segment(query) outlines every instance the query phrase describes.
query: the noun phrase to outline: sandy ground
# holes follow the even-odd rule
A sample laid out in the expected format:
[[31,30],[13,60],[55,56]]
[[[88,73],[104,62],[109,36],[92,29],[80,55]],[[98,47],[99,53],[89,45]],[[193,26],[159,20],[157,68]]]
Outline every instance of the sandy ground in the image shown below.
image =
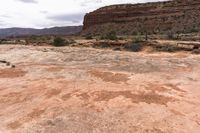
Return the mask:
[[18,46],[8,46],[2,45],[0,48],[0,60],[5,60],[16,66],[12,68],[6,64],[0,63],[0,133],[8,133],[12,132],[17,133],[57,133],[61,132],[70,133],[129,133],[163,133],[200,133],[200,56],[186,53],[153,53],[149,54],[145,53],[120,52],[108,50],[100,50],[89,48],[78,48],[66,47],[62,48],[44,47]]

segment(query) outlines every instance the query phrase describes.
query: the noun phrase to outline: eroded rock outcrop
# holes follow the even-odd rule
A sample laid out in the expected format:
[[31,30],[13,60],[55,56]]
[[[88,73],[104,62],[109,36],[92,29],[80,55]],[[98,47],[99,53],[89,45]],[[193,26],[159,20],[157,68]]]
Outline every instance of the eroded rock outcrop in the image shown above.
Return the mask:
[[161,2],[141,4],[129,4],[115,5],[104,7],[89,13],[85,15],[84,21],[83,34],[91,33],[100,34],[110,31],[114,31],[120,34],[137,34],[138,32],[142,33],[146,32],[151,33],[162,33],[193,32],[200,31],[200,0],[175,0],[173,1]]

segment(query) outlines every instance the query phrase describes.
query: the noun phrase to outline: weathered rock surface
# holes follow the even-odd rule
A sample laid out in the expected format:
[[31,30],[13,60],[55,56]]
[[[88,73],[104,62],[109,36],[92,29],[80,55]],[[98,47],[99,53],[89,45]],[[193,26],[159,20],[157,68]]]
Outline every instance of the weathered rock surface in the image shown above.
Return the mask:
[[130,132],[141,133],[199,133],[200,129],[200,74],[200,56],[186,53],[154,53],[150,54],[126,52],[116,52],[109,50],[100,50],[89,48],[83,48],[65,47],[64,48],[21,46],[1,45],[0,50],[0,60],[6,60],[16,65],[16,68],[4,67],[0,67],[0,133],[73,133],[125,133]]
[[166,33],[189,32],[200,31],[200,0],[173,0],[175,1],[161,2],[154,3],[138,4],[133,4],[115,5],[104,7],[92,12],[85,15],[84,21],[83,34],[91,33],[96,34],[100,34],[111,31],[114,31],[119,34],[129,34],[146,33],[144,32],[153,33]]

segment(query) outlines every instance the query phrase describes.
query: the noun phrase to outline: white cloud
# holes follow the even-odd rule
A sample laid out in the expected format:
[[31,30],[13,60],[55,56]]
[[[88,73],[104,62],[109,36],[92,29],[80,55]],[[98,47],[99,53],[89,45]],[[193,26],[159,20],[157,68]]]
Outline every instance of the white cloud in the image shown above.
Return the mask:
[[[133,3],[148,2],[157,1],[155,0],[3,0],[5,1],[1,1],[0,8],[1,9],[0,16],[0,28],[13,27],[26,27],[43,28],[57,26],[76,25],[80,25],[82,24],[82,20],[85,13],[92,11],[100,7],[107,5],[115,4],[128,3]],[[163,1],[165,0],[161,0],[159,1]]]
[[37,3],[37,1],[35,0],[17,0],[25,3]]

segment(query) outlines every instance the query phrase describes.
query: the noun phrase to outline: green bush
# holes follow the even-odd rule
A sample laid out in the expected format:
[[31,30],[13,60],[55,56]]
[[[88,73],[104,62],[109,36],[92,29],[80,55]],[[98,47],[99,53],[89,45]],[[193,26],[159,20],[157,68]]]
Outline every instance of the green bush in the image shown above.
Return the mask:
[[56,37],[55,39],[54,37],[53,44],[54,46],[58,47],[62,46],[66,46],[66,44],[65,39],[64,39],[60,37]]
[[123,37],[118,37],[119,40],[125,40],[125,38]]
[[143,41],[143,37],[139,35],[135,36],[132,40],[133,43],[138,43]]
[[88,40],[93,39],[92,34],[87,34],[86,36],[85,34],[85,39]]
[[167,35],[167,39],[173,40],[175,38],[173,33],[172,32],[168,32]]
[[107,38],[103,35],[101,35],[100,38],[100,40],[105,40]]
[[172,52],[179,51],[182,49],[174,46],[168,45],[165,46],[157,46],[156,49],[157,51],[164,52]]
[[38,39],[40,37],[33,35],[32,34],[29,38],[29,40],[34,40],[34,41]]
[[108,40],[117,40],[118,39],[116,34],[113,30],[112,32],[110,32],[105,35],[101,36],[101,40],[107,39]]
[[132,35],[138,35],[139,33],[135,31],[134,32],[133,30]]
[[139,43],[129,43],[131,44],[126,44],[124,48],[128,50],[128,51],[137,52],[141,51],[143,47],[143,45]]
[[6,39],[0,39],[0,44],[6,44],[6,41],[9,41]]

